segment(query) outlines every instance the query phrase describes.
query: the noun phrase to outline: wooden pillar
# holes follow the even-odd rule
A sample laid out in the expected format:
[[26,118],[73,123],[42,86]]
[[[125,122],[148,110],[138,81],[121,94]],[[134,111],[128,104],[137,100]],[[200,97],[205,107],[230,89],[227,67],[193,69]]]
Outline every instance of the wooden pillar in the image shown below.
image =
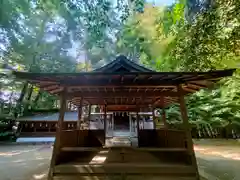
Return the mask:
[[136,113],[136,117],[137,129],[137,134],[139,137],[139,108],[138,108]]
[[155,113],[155,108],[156,107],[152,106],[152,110],[153,122],[153,129],[156,129],[156,121],[155,118],[156,120]]
[[47,123],[48,125],[48,132],[52,131],[51,130],[51,123]]
[[63,92],[60,98],[60,109],[58,122],[57,127],[57,132],[61,132],[63,127],[64,117],[66,109],[66,92]]
[[132,134],[132,120],[130,112],[129,113],[129,120],[130,130],[130,134]]
[[82,109],[83,99],[81,96],[80,105],[78,108],[78,117],[77,126],[77,130],[80,130],[81,126],[82,114]]
[[56,159],[59,153],[60,153],[61,143],[61,132],[63,128],[64,117],[66,109],[66,88],[64,88],[64,89],[60,96],[60,108],[58,121],[56,131],[56,136],[55,140],[54,145],[52,156],[50,166],[48,177],[49,180],[51,180],[53,177],[53,169],[56,163]]
[[114,113],[113,111],[112,117],[111,128],[111,132],[115,131],[114,130]]
[[107,105],[104,105],[104,127],[105,135],[107,132],[106,133],[107,128]]
[[187,109],[186,106],[184,98],[184,94],[183,92],[182,85],[178,85],[180,86],[177,86],[177,90],[179,94],[179,99],[181,114],[186,135],[187,147],[188,152],[191,157],[192,164],[195,168],[197,175],[197,180],[199,180],[199,173],[198,171],[196,158],[194,150],[192,138],[191,134],[191,130],[190,125],[188,121]]
[[92,105],[90,103],[88,110],[88,129],[90,129],[91,115],[91,111]]
[[164,110],[165,105],[164,96],[162,96],[161,95],[160,100],[162,107],[161,118],[161,122],[162,120],[161,125],[163,122],[163,127],[166,128],[167,126],[166,117],[165,108]]
[[69,111],[69,102],[71,101],[67,100],[66,101],[66,112]]
[[164,128],[167,128],[166,113],[164,108],[162,108],[162,114],[161,112],[162,119],[164,126]]

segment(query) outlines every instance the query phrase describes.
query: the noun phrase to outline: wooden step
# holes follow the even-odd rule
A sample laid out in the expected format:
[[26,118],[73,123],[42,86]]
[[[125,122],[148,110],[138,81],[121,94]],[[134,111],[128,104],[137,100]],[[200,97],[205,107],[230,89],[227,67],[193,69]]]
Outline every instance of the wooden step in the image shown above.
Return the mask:
[[68,174],[89,175],[111,174],[120,174],[125,173],[134,175],[141,174],[153,174],[172,175],[170,176],[177,175],[184,175],[184,174],[188,175],[195,174],[195,170],[192,166],[184,165],[170,164],[148,163],[118,163],[96,164],[90,164],[92,165],[86,164],[72,163],[70,164],[63,164],[55,166],[54,170],[54,174],[58,175],[65,174],[70,175]]
[[65,147],[61,148],[61,151],[69,152],[82,151],[96,151],[97,152],[103,150],[103,148],[93,147]]
[[143,148],[129,147],[123,146],[119,145],[121,146],[105,147],[65,147],[61,148],[61,151],[98,151],[111,149],[115,149],[117,148],[125,150],[129,150],[144,151],[160,151],[167,152],[165,151],[174,152],[180,152],[187,151],[187,149],[185,148],[153,148],[155,147],[151,148]]
[[139,151],[159,151],[162,152],[160,151],[164,152],[168,152],[166,151],[171,152],[183,152],[188,150],[185,148],[144,148],[140,147],[142,148],[133,148],[134,150]]
[[122,179],[127,180],[161,180],[196,180],[196,178],[194,177],[175,177],[157,176],[130,176],[128,175],[124,176],[120,176],[117,175],[113,176],[90,176],[92,177],[86,176],[55,176],[54,175],[53,180],[124,180]]

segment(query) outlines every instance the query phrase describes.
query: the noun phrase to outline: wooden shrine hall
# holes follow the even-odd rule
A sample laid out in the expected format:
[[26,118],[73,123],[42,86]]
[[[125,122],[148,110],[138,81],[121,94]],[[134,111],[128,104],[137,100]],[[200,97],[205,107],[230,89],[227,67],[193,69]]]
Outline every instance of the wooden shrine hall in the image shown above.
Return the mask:
[[[184,97],[201,89],[210,87],[221,78],[232,75],[234,69],[205,72],[156,72],[141,66],[129,60],[124,56],[118,56],[114,61],[102,67],[91,72],[69,73],[40,73],[14,72],[15,76],[20,79],[25,80],[39,87],[43,90],[60,97],[61,105],[56,135],[49,173],[48,180],[66,179],[70,180],[85,179],[111,179],[115,177],[122,179],[138,179],[187,180],[199,180],[199,175],[197,167],[196,158],[194,153],[190,127]],[[106,120],[108,112],[126,112],[135,114],[137,125],[137,146],[111,145],[106,145]],[[100,130],[82,129],[82,106],[88,106],[97,105],[101,106],[104,111],[104,129]],[[164,114],[164,108],[174,103],[179,103],[182,118],[183,130],[168,129]],[[163,126],[156,127],[158,120],[153,113],[154,129],[139,129],[139,111],[154,112],[157,107],[163,110],[162,116]],[[64,125],[64,115],[66,108],[66,101],[69,100],[79,108],[79,116],[76,128],[69,130]],[[127,119],[119,116],[117,122],[123,122]]]

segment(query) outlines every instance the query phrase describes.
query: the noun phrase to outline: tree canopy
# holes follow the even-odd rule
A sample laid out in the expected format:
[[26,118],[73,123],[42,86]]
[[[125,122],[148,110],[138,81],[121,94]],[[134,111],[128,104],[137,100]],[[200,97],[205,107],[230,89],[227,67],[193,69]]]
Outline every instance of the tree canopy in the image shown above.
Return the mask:
[[[188,97],[189,117],[192,123],[197,126],[203,125],[207,128],[233,126],[238,129],[240,121],[240,74],[239,70],[240,58],[240,0],[206,0],[202,1],[190,0],[180,0],[169,6],[160,6],[141,0],[124,0],[62,1],[58,0],[46,1],[23,0],[19,1],[13,0],[11,1],[1,1],[0,8],[0,64],[1,68],[0,75],[0,115],[19,116],[35,108],[46,108],[53,109],[58,107],[58,102],[56,97],[51,96],[26,82],[18,82],[10,75],[6,75],[6,69],[13,69],[32,72],[73,72],[88,71],[101,66],[113,60],[117,54],[126,55],[130,59],[158,71],[205,71],[215,69],[238,68],[233,77],[224,79],[216,85],[218,89],[201,91]],[[175,105],[168,109],[169,123],[179,121]]]

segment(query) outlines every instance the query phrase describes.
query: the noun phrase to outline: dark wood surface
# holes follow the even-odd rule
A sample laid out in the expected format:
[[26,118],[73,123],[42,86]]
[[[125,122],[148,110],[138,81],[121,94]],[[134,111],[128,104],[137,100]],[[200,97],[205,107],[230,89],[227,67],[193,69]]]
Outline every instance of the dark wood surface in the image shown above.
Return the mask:
[[[79,106],[81,97],[84,97],[84,104],[113,104],[117,105],[122,104],[137,104],[141,103],[146,105],[154,103],[160,107],[165,107],[173,103],[178,103],[177,95],[177,87],[179,84],[183,84],[183,88],[184,94],[194,93],[202,88],[206,88],[212,86],[217,81],[221,79],[222,77],[231,76],[235,69],[222,70],[205,72],[156,72],[138,65],[139,64],[134,63],[123,56],[119,56],[117,59],[104,67],[92,72],[78,73],[39,73],[17,72],[12,73],[18,78],[25,80],[40,87],[43,90],[55,95],[60,95],[64,88],[67,88],[68,97],[74,104]],[[153,102],[156,98],[160,98],[161,96],[165,97],[164,102],[159,101]]]
[[[196,180],[196,173],[194,168],[190,165],[183,161],[179,161],[174,154],[175,153],[166,154],[162,152],[154,153],[146,151],[139,151],[135,149],[129,148],[116,148],[110,149],[106,148],[94,153],[84,152],[74,154],[75,158],[55,166],[54,171],[54,176],[58,177],[62,175],[68,175],[72,177],[77,175],[79,179],[81,175],[82,176],[88,176],[89,179],[91,175],[92,176],[107,176],[113,174],[120,176],[124,175],[127,176],[133,176],[140,175],[145,177],[150,175],[155,177],[157,179],[161,178],[170,179],[180,179],[184,177],[188,177],[192,180]],[[101,160],[95,160],[93,159],[99,156],[100,157],[106,157]]]

